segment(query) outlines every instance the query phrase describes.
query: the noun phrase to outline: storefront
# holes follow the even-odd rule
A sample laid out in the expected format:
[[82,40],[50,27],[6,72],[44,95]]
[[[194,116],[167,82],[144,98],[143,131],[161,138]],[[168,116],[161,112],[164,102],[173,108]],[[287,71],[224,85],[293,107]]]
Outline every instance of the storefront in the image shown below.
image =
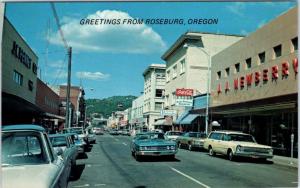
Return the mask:
[[2,64],[2,89],[1,87],[2,95],[2,124],[26,124],[33,123],[38,124],[40,121],[40,116],[42,113],[41,109],[35,104],[36,94],[38,58],[34,52],[9,21],[5,18],[3,23],[2,58],[1,62]]
[[295,143],[293,148],[294,152],[293,157],[297,156],[298,146],[297,142],[298,132],[298,58],[297,8],[293,8],[268,23],[255,32],[234,44],[228,48],[212,57],[211,78],[211,96],[209,112],[210,119],[216,120],[221,125],[221,129],[234,130],[252,134],[258,143],[264,144],[272,146],[276,155],[291,156],[291,144]]

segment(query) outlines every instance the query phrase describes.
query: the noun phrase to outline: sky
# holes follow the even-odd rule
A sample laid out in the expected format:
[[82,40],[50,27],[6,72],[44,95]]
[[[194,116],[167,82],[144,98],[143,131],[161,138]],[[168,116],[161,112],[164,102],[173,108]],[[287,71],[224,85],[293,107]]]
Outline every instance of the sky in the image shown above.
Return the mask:
[[[68,45],[72,47],[72,64],[71,81],[72,85],[81,86],[85,89],[85,98],[95,98],[100,99],[112,96],[121,96],[130,95],[139,96],[143,90],[144,83],[143,72],[150,64],[165,64],[161,57],[181,35],[188,31],[208,32],[225,34],[248,35],[296,5],[296,2],[61,2],[55,4],[56,10],[64,36]],[[67,52],[62,42],[51,6],[49,2],[41,3],[35,2],[27,3],[7,3],[5,9],[5,15],[32,49],[38,55],[39,76],[44,82],[54,86],[67,83]],[[156,24],[146,23],[146,19],[182,19],[184,24]],[[89,24],[79,23],[88,19],[122,20],[120,24],[105,23]],[[189,24],[188,19],[218,19],[218,24]],[[129,24],[129,19],[144,19],[142,24]]]

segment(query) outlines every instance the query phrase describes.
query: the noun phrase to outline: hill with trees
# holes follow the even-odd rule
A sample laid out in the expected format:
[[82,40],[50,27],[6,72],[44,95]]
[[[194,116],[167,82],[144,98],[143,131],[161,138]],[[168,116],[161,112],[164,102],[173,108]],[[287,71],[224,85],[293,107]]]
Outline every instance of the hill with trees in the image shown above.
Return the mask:
[[121,111],[126,109],[132,106],[132,101],[136,99],[138,97],[129,95],[130,96],[114,96],[102,99],[87,99],[86,102],[87,110],[87,114],[94,113],[103,114],[101,115],[105,118],[108,118],[114,110],[115,111]]

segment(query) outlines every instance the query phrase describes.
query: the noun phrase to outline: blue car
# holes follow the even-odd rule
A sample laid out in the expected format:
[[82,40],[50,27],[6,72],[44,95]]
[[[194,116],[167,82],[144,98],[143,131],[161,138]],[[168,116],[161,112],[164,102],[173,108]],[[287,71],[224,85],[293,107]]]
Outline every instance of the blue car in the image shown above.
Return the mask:
[[136,135],[133,139],[131,145],[131,152],[134,157],[138,160],[143,156],[168,156],[171,158],[175,158],[175,154],[176,154],[178,150],[176,142],[168,140],[165,139],[164,133],[152,132],[148,132],[150,133],[145,133]]

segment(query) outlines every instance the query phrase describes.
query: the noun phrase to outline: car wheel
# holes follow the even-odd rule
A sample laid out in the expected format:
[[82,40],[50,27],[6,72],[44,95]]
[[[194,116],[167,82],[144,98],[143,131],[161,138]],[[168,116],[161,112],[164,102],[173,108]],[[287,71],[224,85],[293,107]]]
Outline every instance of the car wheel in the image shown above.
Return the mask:
[[210,156],[214,156],[215,154],[215,153],[212,148],[213,147],[209,146],[209,154]]
[[190,143],[188,146],[189,151],[192,151],[193,149],[192,145]]
[[140,156],[135,153],[135,159],[138,161],[140,161],[141,157],[142,156]]
[[234,156],[232,150],[230,150],[227,152],[228,158],[230,161],[234,161]]

